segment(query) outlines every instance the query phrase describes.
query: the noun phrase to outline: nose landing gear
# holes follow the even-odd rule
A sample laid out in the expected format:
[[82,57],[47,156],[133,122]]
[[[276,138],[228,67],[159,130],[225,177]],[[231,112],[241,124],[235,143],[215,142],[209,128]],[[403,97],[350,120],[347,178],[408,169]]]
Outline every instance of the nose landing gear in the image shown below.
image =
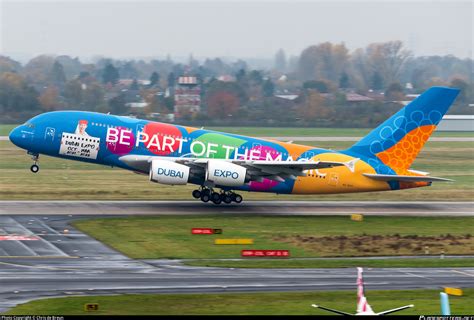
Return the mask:
[[30,168],[31,172],[36,173],[39,171],[38,161],[39,159],[39,155],[37,154],[33,154],[32,157],[32,161],[33,159],[34,163]]
[[242,196],[231,191],[221,191],[221,193],[216,192],[212,189],[205,187],[200,187],[202,188],[192,191],[192,195],[195,199],[199,199],[204,202],[212,201],[213,203],[217,205],[222,203],[229,204],[233,202],[237,203],[241,203],[243,199]]

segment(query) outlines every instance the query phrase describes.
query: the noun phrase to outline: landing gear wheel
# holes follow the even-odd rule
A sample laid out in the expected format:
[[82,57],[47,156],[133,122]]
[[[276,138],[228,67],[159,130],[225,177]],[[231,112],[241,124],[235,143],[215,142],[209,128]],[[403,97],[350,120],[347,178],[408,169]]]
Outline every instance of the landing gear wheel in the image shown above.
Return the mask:
[[237,203],[241,203],[243,199],[241,195],[237,194],[235,194],[234,197],[234,201]]
[[33,153],[29,151],[27,152],[30,156],[31,154],[32,161],[33,159],[33,164],[30,168],[31,172],[36,173],[39,171],[39,166],[37,165],[39,158],[39,154]]
[[195,190],[192,192],[192,196],[196,199],[199,199],[200,198],[202,193],[201,192],[200,190]]
[[216,192],[212,192],[211,195],[211,200],[215,203],[217,202],[215,201],[220,201],[221,199],[220,194]]
[[220,197],[212,199],[212,202],[217,205],[221,204],[222,201]]
[[232,197],[230,195],[226,194],[224,194],[222,198],[222,201],[227,204],[230,204],[232,201]]
[[210,198],[210,196],[206,193],[203,192],[201,195],[200,200],[201,198],[201,201],[205,202],[209,202]]
[[203,189],[201,192],[201,195],[204,195],[205,194],[209,196],[211,195],[211,190],[207,189]]

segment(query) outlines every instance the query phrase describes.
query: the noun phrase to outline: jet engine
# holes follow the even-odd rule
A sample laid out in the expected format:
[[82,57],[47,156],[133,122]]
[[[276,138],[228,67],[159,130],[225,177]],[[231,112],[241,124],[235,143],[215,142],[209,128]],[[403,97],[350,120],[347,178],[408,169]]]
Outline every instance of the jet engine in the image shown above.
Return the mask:
[[234,186],[241,186],[245,183],[246,177],[247,169],[243,167],[226,161],[214,160],[209,160],[207,164],[206,180],[213,182],[215,185],[236,187]]
[[149,173],[149,177],[150,181],[168,185],[184,185],[188,182],[190,167],[170,161],[156,159],[158,160],[152,160]]

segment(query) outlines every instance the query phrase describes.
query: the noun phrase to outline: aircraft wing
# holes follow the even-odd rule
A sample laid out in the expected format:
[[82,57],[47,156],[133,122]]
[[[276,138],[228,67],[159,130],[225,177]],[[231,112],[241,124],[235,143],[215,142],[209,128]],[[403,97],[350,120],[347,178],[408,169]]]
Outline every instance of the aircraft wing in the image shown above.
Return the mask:
[[378,174],[374,174],[364,173],[363,175],[367,177],[375,180],[384,181],[392,181],[415,182],[442,182],[440,181],[446,182],[452,181],[454,180],[444,178],[425,176],[418,176],[400,175]]
[[409,305],[408,305],[392,309],[384,311],[375,314],[378,315],[384,315],[392,313],[403,310],[409,308],[414,307],[414,305],[413,304]]
[[186,165],[192,167],[198,167],[205,168],[209,160],[217,160],[226,161],[246,168],[248,173],[253,181],[259,181],[265,178],[281,182],[285,181],[285,179],[296,179],[297,176],[305,176],[304,170],[324,169],[332,167],[345,166],[350,170],[354,170],[354,166],[356,159],[346,162],[317,161],[313,162],[287,161],[274,161],[252,160],[230,160],[199,158],[173,157],[148,156],[137,155],[126,155],[119,158],[119,160],[125,163],[129,166],[141,172],[148,172],[151,162],[155,159],[170,161]]
[[354,314],[352,314],[342,311],[325,307],[319,305],[313,304],[312,303],[312,307],[317,308],[318,308],[331,312],[341,315],[350,316],[354,316]]

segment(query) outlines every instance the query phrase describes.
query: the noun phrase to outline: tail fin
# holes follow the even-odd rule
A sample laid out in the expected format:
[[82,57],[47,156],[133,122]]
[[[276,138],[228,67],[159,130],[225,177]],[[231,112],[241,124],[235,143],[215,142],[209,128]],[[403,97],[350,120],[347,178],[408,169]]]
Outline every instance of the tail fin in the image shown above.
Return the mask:
[[388,119],[346,151],[352,155],[366,157],[369,159],[377,158],[392,169],[398,174],[402,173],[408,170],[422,148],[457,96],[460,90],[458,89],[443,87],[432,87]]
[[365,296],[364,290],[363,275],[363,269],[359,267],[356,269],[358,270],[357,285],[357,313],[373,313],[373,311],[370,305],[369,305]]
[[451,315],[449,300],[449,298],[447,294],[443,292],[440,292],[440,300],[441,310],[441,314],[445,316],[447,315]]

